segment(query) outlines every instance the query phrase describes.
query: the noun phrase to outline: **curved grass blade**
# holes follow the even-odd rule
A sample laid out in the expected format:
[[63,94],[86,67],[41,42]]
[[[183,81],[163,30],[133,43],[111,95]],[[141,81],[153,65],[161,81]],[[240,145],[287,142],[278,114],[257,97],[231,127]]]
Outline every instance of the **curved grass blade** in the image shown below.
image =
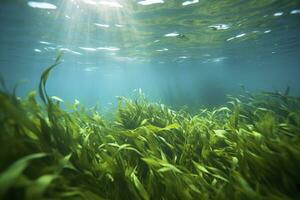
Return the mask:
[[51,100],[48,95],[46,91],[46,85],[48,77],[50,73],[56,66],[60,64],[60,61],[62,57],[63,53],[61,52],[60,52],[57,57],[54,63],[45,70],[44,71],[41,76],[39,84],[39,95],[43,102],[43,103],[47,104],[51,102]]
[[28,165],[30,160],[37,159],[47,156],[46,155],[45,153],[35,153],[37,154],[32,154],[24,157],[20,159],[13,163],[10,167],[0,174],[0,199],[2,198],[5,193],[14,183],[17,179],[22,173]]

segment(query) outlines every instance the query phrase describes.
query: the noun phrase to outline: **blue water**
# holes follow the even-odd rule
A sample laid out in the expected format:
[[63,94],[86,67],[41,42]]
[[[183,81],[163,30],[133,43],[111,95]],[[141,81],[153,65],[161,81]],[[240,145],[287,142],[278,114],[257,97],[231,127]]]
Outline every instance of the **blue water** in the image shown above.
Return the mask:
[[207,0],[181,1],[177,0],[135,1],[65,0],[43,1],[1,0],[0,13],[0,72],[11,89],[18,81],[23,81],[18,88],[18,95],[23,96],[29,91],[36,89],[41,72],[53,62],[59,51],[64,52],[62,63],[54,70],[49,79],[47,87],[49,94],[57,96],[68,102],[72,102],[76,99],[89,107],[99,102],[104,108],[116,102],[116,96],[131,96],[139,88],[153,101],[158,101],[173,106],[218,106],[226,101],[226,94],[237,94],[241,92],[240,86],[244,85],[246,89],[254,92],[265,91],[283,91],[287,86],[291,86],[291,94],[300,95],[300,1],[296,0]]

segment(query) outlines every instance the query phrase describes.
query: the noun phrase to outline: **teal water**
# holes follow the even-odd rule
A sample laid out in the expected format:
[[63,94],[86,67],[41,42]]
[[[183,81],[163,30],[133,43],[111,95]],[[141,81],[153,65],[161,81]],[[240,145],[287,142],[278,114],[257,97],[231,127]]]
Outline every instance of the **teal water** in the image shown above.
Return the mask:
[[114,1],[90,0],[62,0],[50,1],[2,0],[0,8],[0,72],[11,89],[18,81],[23,80],[18,89],[18,95],[22,96],[32,89],[36,89],[41,72],[52,63],[59,51],[64,52],[62,63],[52,73],[47,86],[49,94],[57,96],[69,102],[78,100],[86,105],[93,105],[98,102],[102,105],[107,106],[116,101],[116,96],[129,96],[140,88],[151,100],[165,103],[172,106],[216,106],[226,102],[226,94],[238,94],[242,85],[250,91],[282,91],[290,85],[292,95],[300,95],[300,1],[296,0],[194,0],[190,1],[162,0],[129,1],[125,0]]

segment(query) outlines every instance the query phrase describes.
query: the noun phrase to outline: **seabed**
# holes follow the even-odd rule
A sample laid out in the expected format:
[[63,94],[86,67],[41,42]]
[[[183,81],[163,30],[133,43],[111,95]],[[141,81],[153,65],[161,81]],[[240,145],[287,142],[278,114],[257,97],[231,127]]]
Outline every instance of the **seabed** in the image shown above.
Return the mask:
[[0,199],[19,200],[81,199],[88,200],[190,200],[265,199],[279,200],[300,199],[300,98],[288,95],[288,90],[284,93],[266,93],[253,94],[246,92],[242,95],[229,98],[227,104],[215,109],[203,109],[193,115],[184,110],[175,111],[165,105],[149,102],[142,94],[134,100],[121,97],[113,119],[108,120],[95,110],[87,109],[77,102],[66,109],[62,109],[60,99],[49,97],[46,90],[46,83],[50,72],[59,63],[58,58],[56,63],[44,71],[41,77],[38,92],[30,92],[26,98],[17,98],[15,94],[6,91],[4,87],[0,93],[0,161]]

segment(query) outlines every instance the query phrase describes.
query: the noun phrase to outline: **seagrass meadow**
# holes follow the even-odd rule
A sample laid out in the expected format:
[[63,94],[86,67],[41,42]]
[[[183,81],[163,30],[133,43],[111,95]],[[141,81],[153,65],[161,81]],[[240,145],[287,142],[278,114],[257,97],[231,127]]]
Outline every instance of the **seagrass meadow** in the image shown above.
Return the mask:
[[193,115],[184,110],[175,111],[162,104],[149,102],[142,93],[134,99],[119,98],[118,108],[114,112],[114,118],[106,119],[95,109],[88,109],[78,103],[65,105],[68,108],[62,108],[60,99],[56,97],[49,97],[46,90],[46,84],[49,74],[59,63],[59,57],[54,64],[45,70],[41,76],[38,92],[30,92],[25,98],[19,98],[12,92],[7,91],[3,82],[0,97],[0,199],[13,200],[48,200],[52,199],[119,200],[188,200],[262,199],[283,200],[300,199],[300,98],[288,94],[288,88],[285,93],[266,93],[253,94],[245,91],[242,95],[228,98],[228,103],[215,109],[202,109]]

